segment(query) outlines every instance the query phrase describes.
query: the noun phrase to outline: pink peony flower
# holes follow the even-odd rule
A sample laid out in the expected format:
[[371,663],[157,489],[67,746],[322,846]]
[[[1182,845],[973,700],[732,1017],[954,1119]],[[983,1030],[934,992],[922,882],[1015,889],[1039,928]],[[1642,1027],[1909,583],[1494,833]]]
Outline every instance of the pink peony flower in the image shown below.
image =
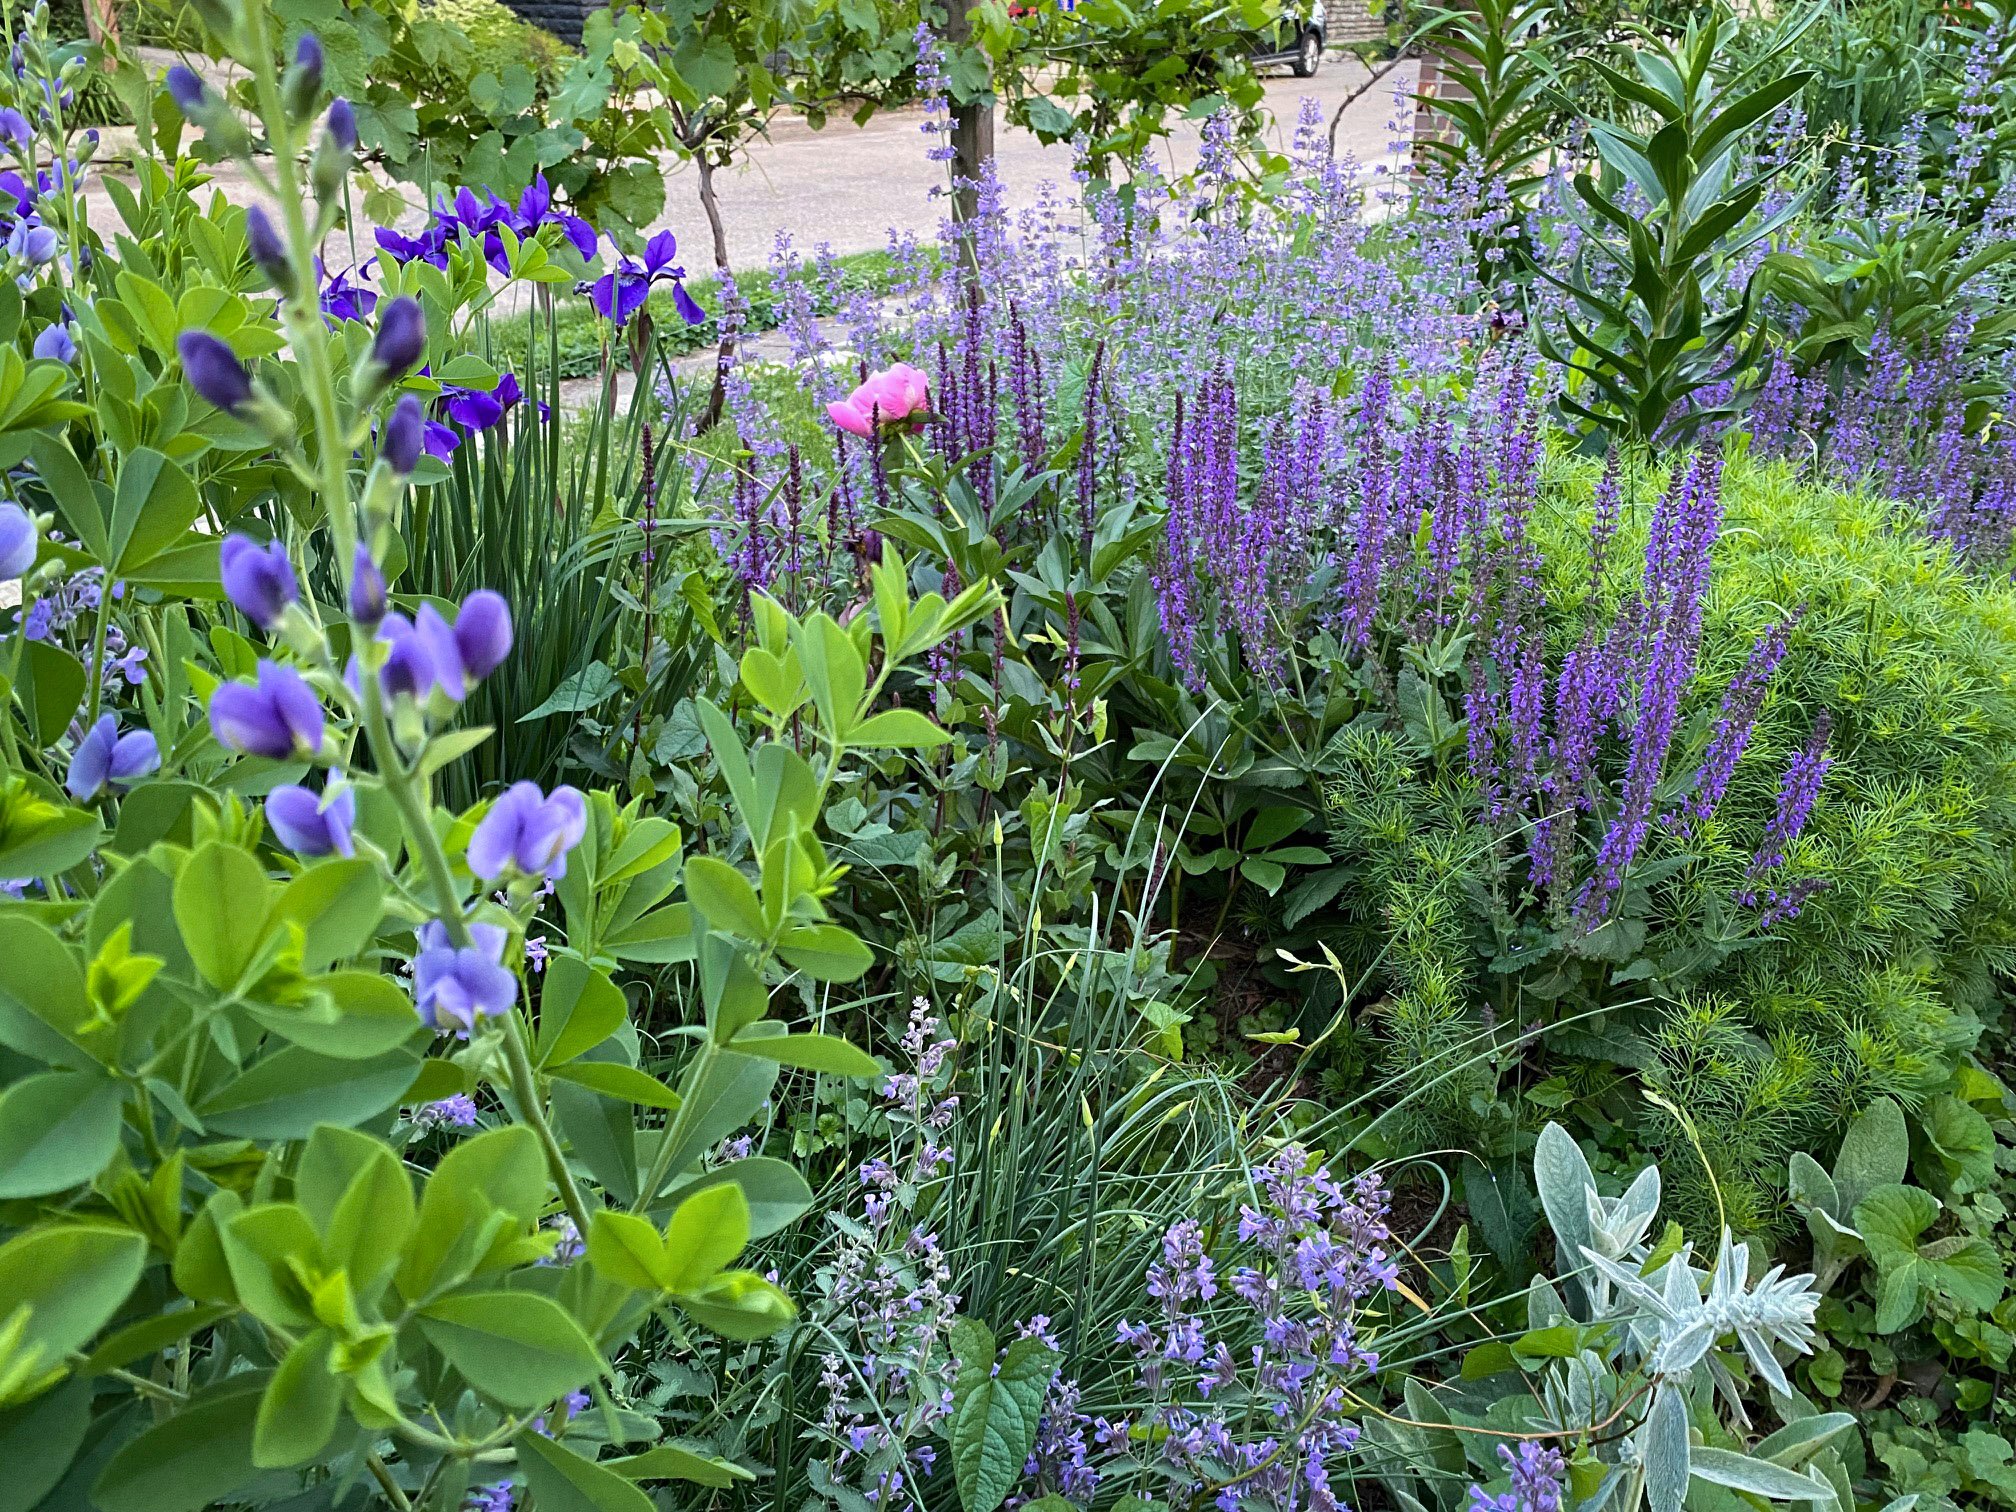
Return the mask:
[[929,413],[929,381],[926,373],[901,361],[883,372],[872,374],[844,400],[828,404],[828,415],[841,430],[872,440],[878,421],[885,430],[925,419]]

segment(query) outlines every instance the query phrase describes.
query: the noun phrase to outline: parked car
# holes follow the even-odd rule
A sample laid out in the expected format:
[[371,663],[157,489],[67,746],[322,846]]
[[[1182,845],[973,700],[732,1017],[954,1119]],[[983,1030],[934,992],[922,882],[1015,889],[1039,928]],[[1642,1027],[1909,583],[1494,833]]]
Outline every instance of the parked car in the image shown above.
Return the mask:
[[1324,0],[1284,0],[1279,18],[1262,38],[1254,56],[1255,63],[1287,63],[1297,77],[1311,77],[1318,71],[1326,40],[1327,15]]

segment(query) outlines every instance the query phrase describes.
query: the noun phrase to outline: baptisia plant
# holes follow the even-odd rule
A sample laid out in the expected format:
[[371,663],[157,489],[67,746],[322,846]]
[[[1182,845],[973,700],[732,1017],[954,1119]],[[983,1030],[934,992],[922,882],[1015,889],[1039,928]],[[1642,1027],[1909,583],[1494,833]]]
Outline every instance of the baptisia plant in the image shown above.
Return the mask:
[[[993,608],[991,588],[914,599],[893,555],[876,571],[873,609],[846,626],[760,601],[743,677],[771,735],[752,750],[724,711],[700,710],[734,800],[714,853],[690,854],[677,826],[603,794],[515,783],[460,815],[434,802],[437,775],[488,735],[456,724],[467,697],[512,654],[510,605],[482,589],[453,604],[399,592],[400,551],[442,285],[388,291],[362,322],[327,319],[313,265],[357,143],[353,112],[323,99],[320,46],[299,38],[280,67],[268,11],[209,6],[204,13],[251,79],[270,156],[249,157],[249,129],[190,76],[170,88],[218,151],[235,153],[274,208],[251,223],[252,260],[277,297],[278,333],[247,326],[232,298],[184,300],[143,361],[127,364],[88,300],[80,358],[107,393],[144,372],[151,413],[205,415],[202,445],[94,449],[41,435],[18,451],[76,547],[22,508],[0,515],[5,568],[41,587],[46,564],[94,564],[134,596],[133,624],[157,649],[139,687],[141,730],[32,648],[21,613],[9,638],[5,789],[0,791],[0,876],[35,878],[34,900],[0,902],[0,1457],[17,1500],[168,1512],[348,1485],[405,1512],[530,1491],[542,1507],[649,1508],[642,1485],[674,1477],[717,1486],[748,1473],[694,1446],[660,1442],[660,1424],[630,1407],[617,1363],[646,1319],[676,1313],[692,1337],[760,1340],[793,1321],[792,1300],[737,1257],[810,1206],[810,1187],[784,1161],[706,1158],[765,1103],[783,1067],[858,1078],[876,1063],[839,1037],[788,1032],[769,1012],[774,984],[855,980],[873,957],[823,904],[839,875],[817,837],[828,787],[855,752],[927,748],[947,738],[923,714],[880,706],[901,664]],[[180,460],[229,441],[290,505],[219,538],[189,529],[205,502]],[[683,963],[691,994],[685,1056],[646,1048],[617,972]],[[192,630],[194,596],[222,597],[250,630]],[[525,928],[549,890],[564,923],[533,961]]]

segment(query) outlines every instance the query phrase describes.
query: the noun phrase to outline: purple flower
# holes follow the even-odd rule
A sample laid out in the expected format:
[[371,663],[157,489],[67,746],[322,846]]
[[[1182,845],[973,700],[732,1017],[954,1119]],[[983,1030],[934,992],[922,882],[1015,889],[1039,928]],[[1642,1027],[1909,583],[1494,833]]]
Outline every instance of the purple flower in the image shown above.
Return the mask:
[[33,567],[37,559],[39,548],[38,534],[34,520],[18,504],[11,501],[0,501],[0,581],[13,581],[24,577]]
[[0,141],[15,152],[17,156],[26,154],[33,142],[33,130],[26,116],[12,107],[0,108]]
[[318,37],[311,32],[302,35],[298,41],[288,83],[290,97],[311,102],[321,91],[325,67],[325,53]]
[[513,625],[508,605],[502,596],[491,590],[479,589],[468,595],[459,609],[453,631],[454,643],[463,668],[471,680],[481,680],[503,663],[513,645]]
[[177,64],[168,69],[164,81],[166,90],[183,115],[193,121],[204,111],[209,102],[209,91],[201,78],[185,65]]
[[189,330],[179,336],[177,346],[184,372],[191,385],[203,399],[226,413],[236,414],[252,400],[252,389],[249,375],[229,346],[219,338],[205,331]]
[[514,1005],[518,979],[500,964],[507,931],[498,926],[476,922],[468,927],[472,945],[458,948],[452,944],[445,924],[431,920],[417,932],[418,951],[413,962],[416,1008],[423,1023],[437,1030],[453,1029],[466,1036],[481,1018],[501,1016]]
[[268,795],[265,806],[268,823],[279,840],[300,856],[319,856],[335,853],[347,858],[354,854],[352,835],[357,807],[354,790],[339,779],[331,781],[321,796],[300,785],[280,785]]
[[349,591],[349,606],[351,617],[368,628],[377,626],[387,614],[387,584],[382,572],[365,543],[359,542],[354,556],[352,578]]
[[624,325],[643,306],[652,284],[662,279],[672,282],[676,309],[689,326],[702,324],[707,318],[683,287],[684,269],[673,263],[677,242],[669,230],[653,236],[647,244],[643,262],[623,256],[614,268],[587,286],[591,302],[598,312],[618,325]]
[[14,258],[32,267],[40,267],[54,260],[60,249],[60,241],[55,231],[48,227],[22,221],[16,223],[7,238],[7,249]]
[[292,267],[285,244],[264,208],[256,204],[247,209],[245,222],[248,248],[252,260],[272,287],[286,291],[292,283]]
[[316,695],[299,673],[290,666],[262,659],[258,664],[255,685],[236,681],[223,683],[211,697],[209,715],[212,732],[222,745],[248,753],[278,759],[321,752],[326,720]]
[[276,539],[263,546],[241,533],[227,536],[220,549],[221,578],[225,594],[238,609],[263,630],[273,631],[287,609],[299,599],[299,586],[283,544]]
[[141,730],[120,736],[115,715],[104,714],[78,743],[66,776],[66,790],[81,803],[95,797],[109,785],[120,786],[157,769],[161,763],[157,743],[151,731]]
[[74,363],[78,349],[68,325],[64,323],[54,323],[44,328],[37,336],[32,347],[32,356],[42,359],[52,359],[68,365]]
[[354,109],[348,100],[340,97],[332,101],[326,116],[326,130],[329,139],[340,152],[351,155],[357,150],[359,138]]
[[[1806,746],[1793,755],[1781,778],[1777,809],[1745,874],[1750,883],[1785,863],[1787,849],[1802,834],[1832,761],[1828,746],[1831,736],[1831,714],[1824,710],[1818,715]],[[1747,905],[1755,903],[1755,889],[1746,889],[1739,899]]]
[[403,294],[387,303],[381,315],[371,350],[371,362],[387,376],[403,375],[420,362],[426,353],[426,324],[424,314],[417,300]]
[[544,795],[535,783],[517,782],[500,795],[477,825],[469,843],[467,858],[473,874],[490,883],[510,870],[529,877],[549,874],[556,879],[565,875],[566,855],[585,834],[586,814],[584,797],[572,787],[557,787],[550,796]]
[[320,307],[329,322],[362,322],[375,310],[379,301],[378,294],[353,277],[348,269],[329,276],[318,258],[317,272],[325,275],[320,294]]
[[386,422],[381,437],[380,455],[395,474],[402,477],[410,475],[417,463],[425,442],[425,415],[419,399],[410,393],[400,398]]
[[459,1128],[475,1127],[479,1119],[479,1108],[473,1099],[465,1094],[454,1094],[448,1097],[421,1106],[410,1115],[411,1122],[418,1128],[431,1129],[444,1127]]

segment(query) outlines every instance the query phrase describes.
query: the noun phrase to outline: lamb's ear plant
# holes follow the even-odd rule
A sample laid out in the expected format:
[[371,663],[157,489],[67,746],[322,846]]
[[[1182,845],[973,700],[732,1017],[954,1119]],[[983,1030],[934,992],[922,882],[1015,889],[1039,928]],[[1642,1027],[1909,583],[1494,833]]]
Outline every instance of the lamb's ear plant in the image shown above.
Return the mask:
[[[1560,1448],[1578,1512],[1679,1512],[1697,1482],[1774,1502],[1804,1503],[1850,1512],[1858,1505],[1833,1440],[1855,1425],[1850,1413],[1816,1413],[1787,1380],[1780,1353],[1810,1353],[1818,1294],[1811,1275],[1785,1276],[1781,1265],[1751,1276],[1749,1247],[1723,1229],[1712,1265],[1696,1266],[1693,1246],[1673,1223],[1654,1237],[1661,1183],[1656,1165],[1643,1169],[1618,1197],[1605,1196],[1580,1149],[1562,1126],[1549,1123],[1539,1136],[1533,1178],[1560,1255],[1558,1284],[1543,1277],[1528,1290],[1526,1332],[1480,1345],[1464,1360],[1459,1382],[1426,1395],[1445,1427],[1407,1425],[1384,1436],[1423,1466],[1472,1464],[1494,1474],[1491,1435],[1509,1434]],[[1784,1424],[1768,1433],[1750,1422],[1743,1378],[1752,1376],[1768,1387]],[[1418,1471],[1408,1494],[1433,1496],[1442,1482]]]
[[[306,37],[283,72],[262,7],[210,15],[253,81],[270,156],[253,158],[246,126],[191,75],[173,82],[179,104],[272,200],[247,220],[253,259],[274,290],[292,366],[256,380],[218,332],[192,326],[174,338],[186,383],[299,490],[305,509],[271,542],[234,534],[209,550],[224,592],[265,644],[219,627],[208,664],[173,606],[153,621],[167,667],[149,695],[155,733],[94,726],[75,742],[63,787],[38,772],[51,738],[10,718],[0,857],[40,883],[40,900],[0,902],[0,1447],[13,1501],[161,1511],[284,1499],[311,1482],[362,1484],[399,1511],[459,1508],[472,1485],[521,1484],[545,1507],[648,1508],[640,1483],[679,1478],[717,1486],[747,1472],[676,1444],[619,1399],[612,1362],[651,1315],[676,1316],[686,1338],[757,1341],[794,1321],[791,1298],[737,1257],[810,1206],[810,1188],[787,1162],[715,1154],[764,1102],[783,1067],[864,1078],[877,1064],[840,1036],[790,1032],[770,1014],[773,982],[852,982],[873,958],[822,904],[839,876],[815,836],[827,790],[851,753],[944,741],[923,714],[876,706],[901,663],[993,608],[991,587],[915,600],[894,556],[875,575],[874,611],[847,627],[762,604],[744,674],[777,736],[749,752],[733,722],[709,705],[701,713],[734,799],[720,854],[689,853],[678,827],[607,797],[519,782],[458,816],[435,803],[439,774],[489,735],[457,724],[463,702],[510,652],[510,605],[482,588],[453,612],[388,591],[386,562],[403,530],[424,419],[408,378],[428,352],[427,313],[413,297],[386,298],[372,330],[326,323],[314,261],[357,144],[351,107],[322,99],[320,45]],[[646,1052],[614,973],[626,963],[691,963],[690,1052],[667,1065]],[[64,474],[42,479],[67,515],[131,541],[173,539],[189,518],[126,484],[105,491]],[[565,943],[531,951],[526,931],[554,890]],[[333,555],[333,594],[302,594],[316,541]],[[190,697],[208,700],[208,727],[186,717]]]

